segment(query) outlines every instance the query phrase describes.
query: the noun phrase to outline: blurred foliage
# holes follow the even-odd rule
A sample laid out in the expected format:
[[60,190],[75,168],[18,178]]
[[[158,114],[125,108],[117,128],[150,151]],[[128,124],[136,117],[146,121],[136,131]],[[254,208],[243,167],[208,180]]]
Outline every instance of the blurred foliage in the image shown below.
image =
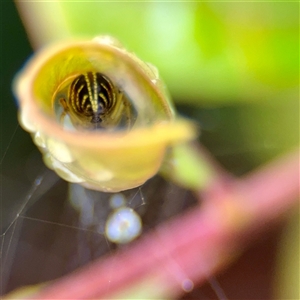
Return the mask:
[[[59,12],[64,18],[65,27],[60,30],[70,36],[94,36],[105,33],[113,35],[144,60],[149,61],[156,65],[164,77],[171,92],[179,99],[197,104],[216,102],[256,101],[269,100],[289,100],[298,94],[299,15],[298,10],[300,4],[289,2],[229,2],[225,3],[217,2],[152,2],[144,1],[124,3],[120,2],[69,2],[63,1],[44,8],[48,15],[52,8],[55,13]],[[58,32],[52,34],[53,40],[63,34]],[[34,6],[42,9],[43,3],[38,3]],[[50,32],[53,27],[49,26]]]
[[[60,38],[85,36],[92,37],[101,34],[109,34],[117,38],[129,49],[136,53],[139,57],[156,65],[166,82],[176,103],[183,105],[185,113],[203,123],[203,119],[196,118],[204,109],[231,107],[234,111],[235,127],[231,133],[230,142],[237,143],[236,136],[240,137],[238,148],[249,151],[254,150],[249,159],[255,165],[298,144],[299,132],[299,3],[293,2],[150,2],[143,1],[135,2],[65,2],[59,2],[26,4],[39,21],[48,20],[42,27],[44,34],[35,33],[31,38],[40,45]],[[230,115],[223,115],[225,126],[232,121]],[[56,21],[49,23],[49,17],[55,16]],[[215,130],[224,130],[215,123]],[[207,133],[204,127],[203,136]]]

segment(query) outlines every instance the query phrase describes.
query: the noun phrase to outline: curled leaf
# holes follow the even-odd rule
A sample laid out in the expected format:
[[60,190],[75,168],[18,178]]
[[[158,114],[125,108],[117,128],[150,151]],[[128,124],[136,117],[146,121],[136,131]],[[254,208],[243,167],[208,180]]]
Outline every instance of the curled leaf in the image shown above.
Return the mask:
[[36,54],[27,64],[17,77],[14,86],[16,95],[20,104],[19,121],[23,128],[31,133],[33,140],[42,152],[46,165],[67,181],[79,183],[88,188],[104,191],[116,192],[139,186],[158,172],[168,148],[173,145],[196,137],[196,130],[190,122],[176,117],[171,101],[156,68],[142,61],[122,47],[119,42],[110,37],[104,36],[89,40],[63,42],[47,48]]

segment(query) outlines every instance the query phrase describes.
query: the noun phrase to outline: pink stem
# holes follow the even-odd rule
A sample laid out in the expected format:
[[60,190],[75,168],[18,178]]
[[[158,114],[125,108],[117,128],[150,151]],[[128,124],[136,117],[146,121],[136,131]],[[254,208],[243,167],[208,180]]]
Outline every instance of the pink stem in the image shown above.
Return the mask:
[[163,224],[125,250],[119,252],[106,258],[101,258],[95,262],[47,286],[34,297],[38,299],[70,299],[105,298],[137,284],[151,274],[152,278],[159,278],[160,282],[168,292],[167,296],[177,296],[183,292],[182,286],[187,279],[197,284],[201,283],[224,265],[229,262],[235,252],[242,250],[241,238],[253,228],[262,229],[271,221],[278,219],[287,212],[296,204],[299,193],[299,151],[285,156],[240,180],[235,181],[229,190],[206,199],[202,207],[198,206],[177,218]]

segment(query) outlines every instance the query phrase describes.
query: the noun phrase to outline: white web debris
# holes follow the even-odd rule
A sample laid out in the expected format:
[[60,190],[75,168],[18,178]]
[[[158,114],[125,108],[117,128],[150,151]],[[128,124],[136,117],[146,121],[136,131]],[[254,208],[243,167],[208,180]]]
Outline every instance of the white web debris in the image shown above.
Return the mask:
[[106,227],[105,232],[107,237],[111,242],[118,243],[127,243],[131,241],[137,237],[141,232],[142,227],[142,223],[140,218],[138,214],[132,209],[125,207],[121,207],[113,212],[109,217],[106,223]]
[[[110,203],[110,207],[114,210],[109,216],[106,222],[105,231],[106,236],[109,241],[122,244],[130,242],[140,235],[142,228],[142,222],[140,216],[131,208],[126,207],[126,199],[124,195],[120,193],[117,193],[110,197],[109,201]],[[128,203],[129,207],[131,205],[133,200],[140,191],[141,194],[141,188],[140,187]],[[144,205],[144,200],[142,194],[141,195],[142,202],[143,203],[139,205]]]

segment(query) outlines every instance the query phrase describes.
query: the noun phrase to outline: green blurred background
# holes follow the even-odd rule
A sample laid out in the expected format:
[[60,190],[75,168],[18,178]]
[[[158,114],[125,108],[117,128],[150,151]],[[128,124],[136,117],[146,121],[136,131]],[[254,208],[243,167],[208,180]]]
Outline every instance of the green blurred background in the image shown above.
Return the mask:
[[[93,37],[100,34],[108,34],[118,38],[125,47],[134,52],[141,58],[157,66],[180,112],[198,121],[203,129],[201,141],[220,157],[234,149],[235,160],[240,162],[239,155],[245,153],[244,161],[249,161],[251,166],[237,170],[236,174],[241,174],[273,156],[299,144],[299,2],[149,2],[145,1],[135,2],[70,2],[63,2],[48,2],[19,3],[20,8],[28,8],[22,14],[30,36],[37,48],[49,42],[69,37]],[[18,41],[18,46],[12,45],[20,49],[20,42],[14,33],[14,41]],[[226,166],[230,167],[226,160],[221,160]],[[235,162],[231,159],[229,165]]]
[[[181,112],[199,121],[203,129],[202,142],[224,154],[230,146],[236,153],[253,151],[246,159],[257,165],[270,157],[298,144],[299,128],[299,4],[295,2],[168,2],[96,2],[82,1],[80,2],[57,2],[24,4],[28,7],[26,22],[33,41],[39,47],[51,41],[69,37],[92,37],[102,34],[109,34],[119,39],[126,48],[136,53],[140,58],[157,66]],[[214,136],[219,133],[218,139],[207,137],[207,133]],[[39,23],[38,31],[32,26]]]
[[79,3],[71,3],[65,2],[60,5],[62,13],[66,18],[66,26],[70,35],[96,36],[100,33],[108,33],[118,38],[130,49],[135,52],[143,59],[157,65],[174,96],[180,101],[203,105],[226,103],[264,101],[274,99],[282,101],[283,96],[287,101],[297,95],[298,79],[298,4],[282,2],[228,2],[224,3],[218,2],[151,2],[141,1],[137,3],[88,3],[83,1]]

